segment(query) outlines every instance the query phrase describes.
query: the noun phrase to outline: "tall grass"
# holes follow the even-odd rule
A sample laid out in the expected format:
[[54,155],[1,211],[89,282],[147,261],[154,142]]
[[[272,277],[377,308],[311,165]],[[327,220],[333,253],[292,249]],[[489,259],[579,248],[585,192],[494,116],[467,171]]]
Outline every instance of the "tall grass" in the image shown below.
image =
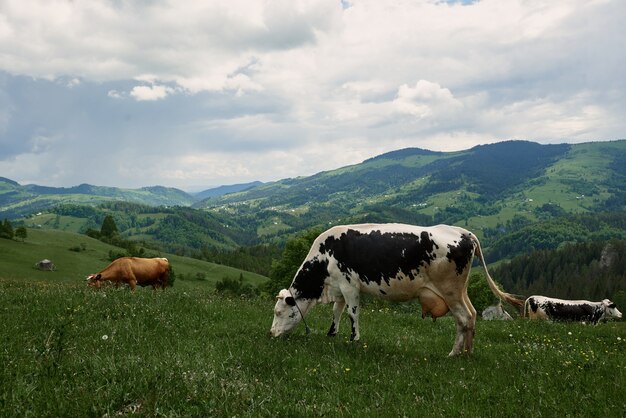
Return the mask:
[[301,325],[289,338],[271,339],[268,333],[272,318],[273,300],[223,299],[203,289],[139,290],[133,294],[126,289],[97,291],[69,283],[56,284],[0,278],[0,416],[114,416],[132,414],[143,416],[606,416],[622,416],[626,410],[626,324],[610,323],[593,326],[522,321],[498,322],[478,321],[474,355],[448,359],[454,336],[454,325],[452,319],[422,320],[412,307],[374,304],[363,306],[361,326],[362,341],[350,343],[347,319],[336,338],[325,337],[331,315],[331,306],[316,306],[308,319],[314,333],[306,336]]

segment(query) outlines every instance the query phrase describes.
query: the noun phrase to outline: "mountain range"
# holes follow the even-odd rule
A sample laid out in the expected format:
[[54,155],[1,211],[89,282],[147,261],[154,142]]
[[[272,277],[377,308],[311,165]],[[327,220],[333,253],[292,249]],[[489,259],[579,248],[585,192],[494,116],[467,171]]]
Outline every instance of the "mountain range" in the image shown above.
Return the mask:
[[60,204],[79,204],[96,205],[104,202],[117,201],[128,202],[151,206],[189,206],[203,199],[240,191],[263,184],[259,181],[241,184],[222,186],[201,191],[197,193],[188,193],[180,189],[161,186],[144,187],[137,189],[129,189],[82,184],[71,187],[51,187],[32,184],[22,185],[15,181],[4,177],[0,177],[0,217],[14,218],[42,210]]
[[623,211],[626,204],[626,141],[621,141],[572,144],[543,145],[526,141],[509,141],[488,145],[477,146],[468,150],[455,152],[436,152],[415,148],[400,150],[381,155],[358,164],[310,176],[269,183],[244,191],[210,198],[194,203],[193,207],[224,214],[236,219],[253,214],[266,214],[258,226],[259,235],[273,235],[299,229],[303,226],[356,222],[397,221],[415,223],[441,223],[462,224],[478,231],[503,225],[519,216],[534,221],[556,214]]
[[[457,224],[474,231],[488,241],[498,235],[525,225],[566,215],[623,212],[626,207],[626,139],[618,141],[544,145],[528,141],[507,141],[454,152],[438,152],[415,148],[393,151],[353,165],[304,177],[293,178],[267,183],[258,182],[218,188],[192,195],[177,189],[158,186],[132,190],[84,185],[68,188],[55,188],[32,185],[23,186],[9,179],[0,178],[0,218],[16,219],[22,216],[30,216],[28,224],[44,224],[52,222],[43,212],[50,211],[60,216],[73,216],[82,220],[65,223],[78,231],[96,227],[106,213],[113,213],[127,238],[158,241],[163,245],[180,248],[230,248],[267,242],[281,243],[294,234],[313,227],[321,228],[340,223],[375,222],[401,222],[425,225],[439,223]],[[71,210],[68,206],[91,207],[90,212]]]

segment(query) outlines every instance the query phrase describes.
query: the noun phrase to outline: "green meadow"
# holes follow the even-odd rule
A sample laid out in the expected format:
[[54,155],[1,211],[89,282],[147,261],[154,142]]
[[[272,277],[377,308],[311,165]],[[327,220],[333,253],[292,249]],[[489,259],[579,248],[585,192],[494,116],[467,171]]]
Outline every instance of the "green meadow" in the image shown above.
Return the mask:
[[[28,236],[24,242],[4,239],[0,239],[0,278],[21,279],[31,282],[41,280],[52,283],[82,283],[88,275],[104,269],[110,262],[109,251],[120,252],[120,248],[110,245],[84,235],[70,232],[47,229],[29,229]],[[225,278],[238,279],[242,274],[245,281],[257,286],[268,279],[264,276],[230,267],[147,249],[146,256],[155,257],[167,257],[174,271],[175,287],[183,289],[190,288],[213,288],[216,282]],[[56,265],[56,272],[40,271],[34,268],[35,263],[43,259],[49,259]]]
[[[419,305],[364,302],[361,317],[361,342],[349,342],[349,318],[344,317],[338,337],[326,337],[332,314],[331,305],[314,307],[307,320],[313,331],[307,336],[302,324],[287,338],[272,339],[269,335],[274,301],[270,295],[249,299],[216,295],[213,284],[224,277],[237,278],[242,274],[247,282],[258,285],[267,278],[222,266],[165,254],[170,259],[176,274],[175,286],[164,291],[141,287],[133,294],[128,288],[95,290],[85,286],[84,277],[106,266],[110,246],[84,236],[58,231],[30,230],[25,243],[0,239],[0,417],[117,416],[386,416],[623,416],[626,409],[626,322],[608,322],[596,326],[515,320],[502,322],[478,320],[474,354],[448,359],[455,333],[453,318],[421,319]],[[40,272],[32,267],[41,258],[51,258],[57,265],[56,272]],[[78,245],[82,251],[69,250]]]
[[0,416],[174,416],[582,416],[622,416],[626,408],[626,322],[611,322],[595,326],[517,320],[504,322],[478,320],[474,354],[448,359],[454,336],[454,322],[448,317],[422,320],[417,306],[369,303],[362,307],[361,342],[348,342],[349,324],[345,317],[338,337],[330,338],[324,335],[330,323],[331,306],[317,306],[308,318],[313,333],[306,335],[301,324],[288,338],[272,339],[269,335],[273,303],[270,298],[246,299],[217,297],[213,291],[201,287],[173,288],[164,291],[116,289],[92,290],[79,283],[1,278],[0,287]]

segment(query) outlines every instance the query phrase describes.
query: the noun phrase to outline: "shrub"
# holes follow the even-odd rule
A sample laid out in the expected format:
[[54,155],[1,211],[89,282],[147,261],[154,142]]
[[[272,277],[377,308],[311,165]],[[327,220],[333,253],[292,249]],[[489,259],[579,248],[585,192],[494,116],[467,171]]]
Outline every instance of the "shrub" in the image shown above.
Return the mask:
[[240,273],[239,279],[233,279],[226,277],[216,283],[215,287],[218,294],[227,295],[246,297],[252,297],[256,296],[260,293],[257,288],[249,283],[245,283],[243,278],[243,274]]
[[168,287],[173,287],[176,277],[176,275],[173,268],[171,264],[169,264],[168,268],[169,272],[168,277]]
[[109,259],[110,261],[114,261],[117,259],[128,256],[128,253],[125,251],[115,250],[111,249],[109,252]]
[[80,245],[77,245],[69,248],[69,250],[75,252],[79,252],[86,251],[87,247],[85,243],[81,243]]

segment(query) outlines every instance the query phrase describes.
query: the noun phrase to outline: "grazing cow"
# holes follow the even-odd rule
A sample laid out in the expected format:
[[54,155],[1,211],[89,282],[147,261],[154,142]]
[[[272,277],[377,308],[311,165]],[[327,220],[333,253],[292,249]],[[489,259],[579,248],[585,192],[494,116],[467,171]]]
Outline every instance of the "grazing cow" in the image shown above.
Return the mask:
[[327,335],[332,336],[337,334],[341,316],[345,306],[352,323],[352,340],[359,340],[359,303],[360,293],[370,294],[386,300],[399,301],[419,300],[423,313],[436,318],[451,312],[456,322],[456,339],[450,355],[458,355],[463,351],[472,352],[476,312],[467,294],[468,278],[474,254],[478,255],[484,267],[489,287],[497,297],[521,308],[524,302],[499,289],[488,273],[478,240],[474,234],[459,227],[443,225],[424,227],[399,224],[364,224],[333,227],[316,238],[306,258],[296,274],[290,288],[280,290],[274,310],[274,317],[270,332],[275,337],[288,333],[296,326],[317,302],[327,303],[334,302],[332,324]]
[[600,302],[592,302],[585,300],[565,300],[535,295],[526,299],[524,306],[524,311],[523,316],[532,319],[547,319],[555,321],[588,321],[594,324],[603,319],[618,318],[622,318],[622,313],[617,309],[616,304],[607,299],[605,299]]
[[144,286],[150,285],[155,289],[159,287],[165,290],[168,284],[169,270],[169,264],[167,258],[150,258],[122,257],[114,261],[103,270],[96,274],[93,274],[87,277],[88,284],[99,289],[104,281],[109,281],[113,283],[117,286],[122,283],[128,283],[131,288],[134,292],[137,284]]

